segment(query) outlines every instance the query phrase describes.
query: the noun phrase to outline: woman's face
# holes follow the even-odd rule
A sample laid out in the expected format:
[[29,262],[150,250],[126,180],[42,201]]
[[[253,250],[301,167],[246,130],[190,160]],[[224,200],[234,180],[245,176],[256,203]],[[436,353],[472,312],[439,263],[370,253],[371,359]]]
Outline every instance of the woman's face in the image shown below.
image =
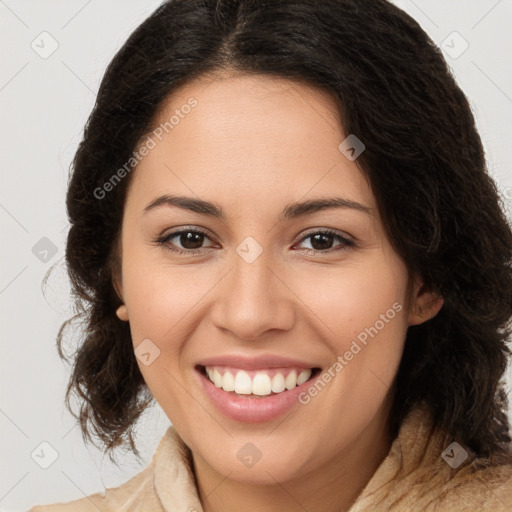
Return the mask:
[[[388,392],[398,369],[408,325],[422,321],[414,312],[428,297],[415,282],[409,300],[407,270],[386,237],[373,194],[359,167],[338,148],[344,139],[334,101],[327,93],[285,80],[253,75],[191,82],[172,94],[155,125],[174,119],[159,132],[134,174],[129,188],[122,225],[122,272],[117,286],[125,304],[118,316],[129,321],[139,367],[149,388],[193,453],[196,463],[237,481],[268,483],[289,480],[339,460],[354,460],[369,453],[382,455],[390,401]],[[337,206],[315,207],[314,201],[337,200]],[[170,196],[188,198],[176,203]],[[313,201],[311,208],[297,205]],[[364,142],[364,133],[356,135]]]

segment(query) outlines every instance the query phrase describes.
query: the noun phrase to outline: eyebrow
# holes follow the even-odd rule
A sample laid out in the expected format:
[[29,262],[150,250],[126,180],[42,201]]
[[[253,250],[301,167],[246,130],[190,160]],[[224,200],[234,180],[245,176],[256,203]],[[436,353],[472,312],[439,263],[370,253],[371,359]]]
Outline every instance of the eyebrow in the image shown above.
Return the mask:
[[[313,213],[328,209],[339,208],[345,208],[360,211],[369,215],[374,215],[373,209],[358,202],[340,197],[332,197],[330,198],[321,198],[298,202],[291,203],[285,206],[280,216],[280,221],[290,220],[304,215]],[[197,213],[224,220],[225,216],[221,207],[213,203],[203,200],[184,196],[164,195],[155,199],[144,208],[144,214],[161,206],[174,206]]]

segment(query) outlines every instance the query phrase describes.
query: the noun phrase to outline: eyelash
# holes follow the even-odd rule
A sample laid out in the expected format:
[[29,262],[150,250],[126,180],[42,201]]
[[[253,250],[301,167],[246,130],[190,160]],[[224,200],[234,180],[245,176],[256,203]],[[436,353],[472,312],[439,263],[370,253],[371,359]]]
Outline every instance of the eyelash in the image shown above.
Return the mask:
[[[355,242],[343,236],[337,232],[328,228],[322,230],[311,232],[300,239],[298,243],[301,243],[317,234],[324,234],[333,235],[334,239],[342,244],[341,246],[325,250],[305,249],[306,253],[322,254],[331,253],[340,250],[345,250],[356,246]],[[206,232],[197,228],[192,229],[183,229],[170,233],[158,238],[155,242],[171,252],[182,255],[187,255],[196,254],[203,249],[208,249],[210,248],[187,249],[174,249],[168,245],[169,241],[174,238],[185,233],[193,233],[203,235],[209,239],[210,238]]]

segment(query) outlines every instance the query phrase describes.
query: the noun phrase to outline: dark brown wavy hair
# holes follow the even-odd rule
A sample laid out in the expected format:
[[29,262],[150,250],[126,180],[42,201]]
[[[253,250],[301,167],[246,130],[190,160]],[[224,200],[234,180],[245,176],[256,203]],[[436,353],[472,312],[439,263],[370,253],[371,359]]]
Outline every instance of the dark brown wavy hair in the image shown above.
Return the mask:
[[[139,457],[133,437],[135,423],[153,399],[135,359],[128,323],[120,321],[114,313],[121,303],[111,280],[119,265],[117,248],[126,193],[133,171],[102,198],[94,193],[124,165],[152,127],[156,113],[170,93],[179,86],[207,74],[229,72],[260,74],[303,82],[329,92],[337,102],[345,133],[357,134],[367,148],[356,161],[371,184],[388,237],[410,272],[421,276],[429,289],[444,297],[444,307],[431,321],[408,329],[403,356],[395,382],[391,423],[395,434],[410,408],[423,400],[430,406],[436,424],[480,457],[511,457],[506,395],[501,381],[510,353],[507,343],[512,313],[512,235],[496,187],[486,169],[483,148],[467,98],[459,88],[438,47],[412,18],[386,0],[171,0],[164,3],[134,31],[107,68],[73,162],[67,197],[70,230],[67,238],[66,261],[77,313],[60,328],[57,343],[60,356],[74,365],[66,393],[66,407],[78,419],[84,440],[98,439],[111,457],[115,447],[127,447]],[[80,321],[82,335],[72,356],[65,357],[62,346],[65,334],[74,321]],[[72,395],[78,396],[80,410],[75,414],[69,402]]]

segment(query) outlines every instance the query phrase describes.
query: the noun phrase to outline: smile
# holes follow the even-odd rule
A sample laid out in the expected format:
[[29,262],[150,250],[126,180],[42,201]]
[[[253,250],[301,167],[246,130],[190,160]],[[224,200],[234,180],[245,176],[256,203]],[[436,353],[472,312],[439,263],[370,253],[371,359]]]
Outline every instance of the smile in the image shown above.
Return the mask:
[[205,369],[206,374],[210,380],[216,387],[228,392],[234,392],[240,395],[248,395],[267,396],[273,393],[276,394],[293,389],[310,379],[313,369],[309,368],[305,369],[299,368],[266,369],[258,371],[238,369],[229,367],[207,366]]
[[279,418],[289,412],[294,407],[300,407],[299,396],[321,372],[321,368],[309,366],[303,362],[278,359],[259,358],[250,360],[246,359],[224,357],[201,362],[196,367],[196,375],[199,380],[199,384],[207,398],[222,415],[237,422],[256,423],[268,421]]

